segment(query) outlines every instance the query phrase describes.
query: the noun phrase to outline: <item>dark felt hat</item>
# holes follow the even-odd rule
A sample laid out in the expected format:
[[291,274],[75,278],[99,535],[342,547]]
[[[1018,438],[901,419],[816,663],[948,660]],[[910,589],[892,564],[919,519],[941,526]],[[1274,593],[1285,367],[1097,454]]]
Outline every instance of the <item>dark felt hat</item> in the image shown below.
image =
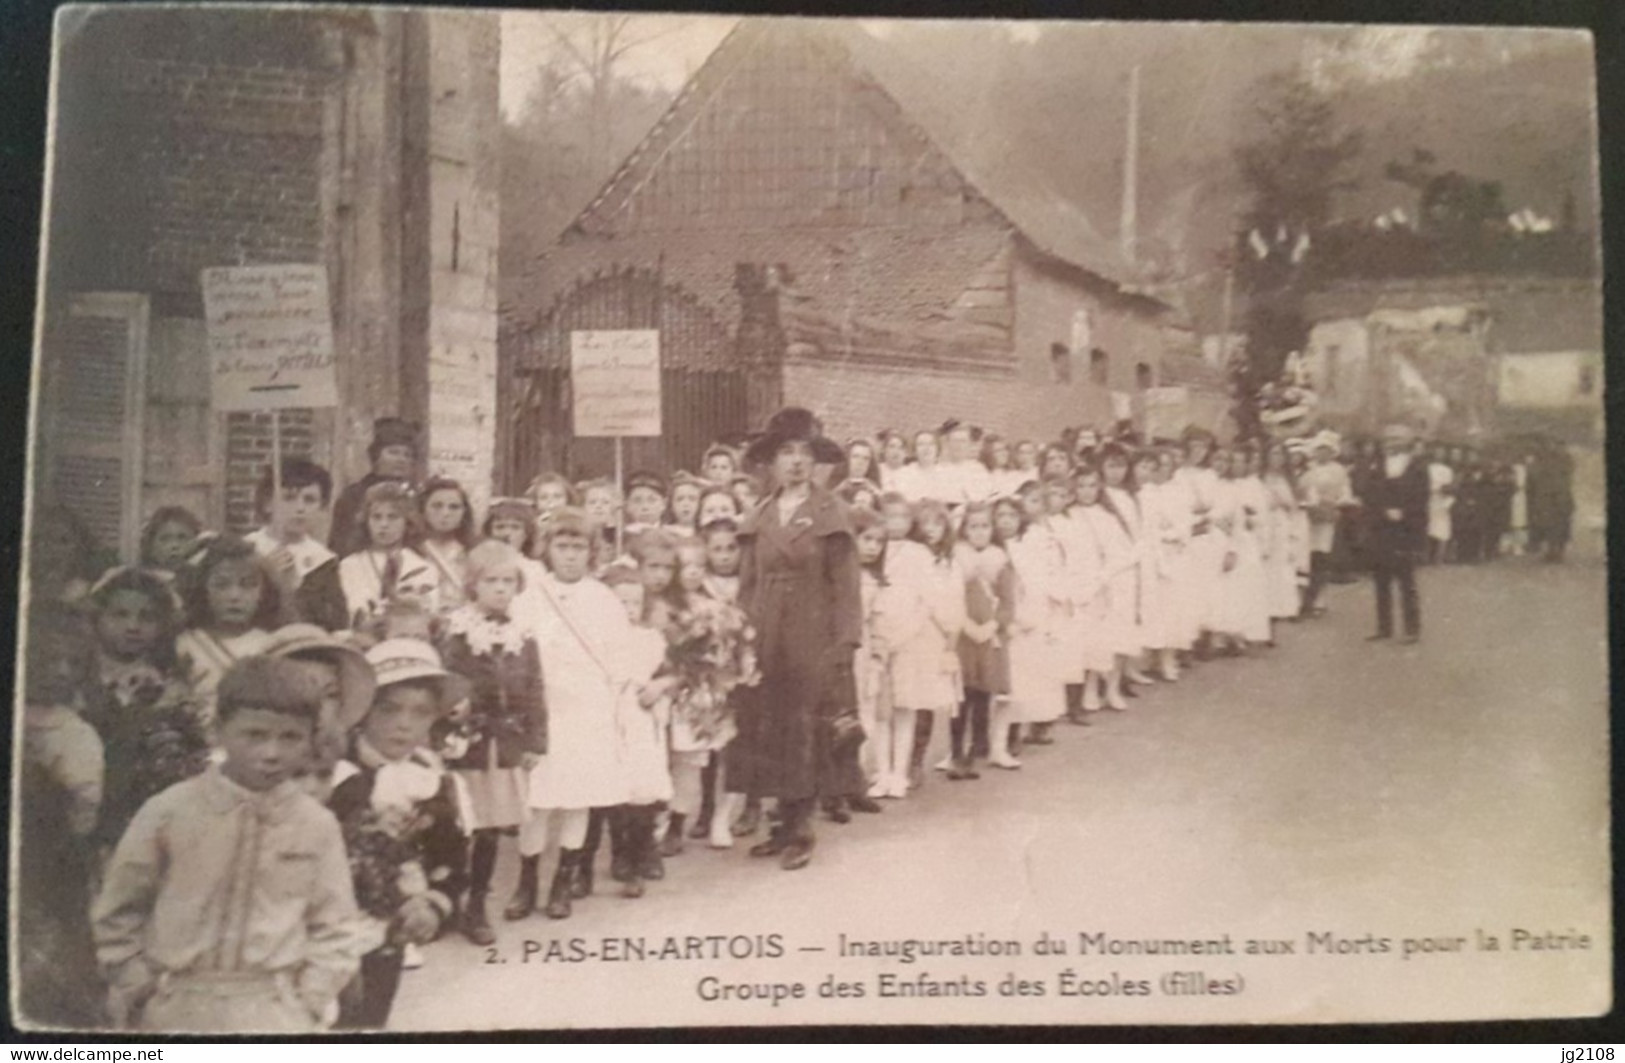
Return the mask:
[[764,429],[751,443],[746,452],[746,460],[754,464],[768,464],[783,444],[800,441],[809,443],[813,449],[814,460],[823,463],[837,463],[845,456],[839,445],[824,437],[821,426],[812,412],[802,407],[785,407],[773,414]]
[[398,417],[382,417],[374,421],[372,445],[378,448],[401,445],[417,448],[420,431],[417,424]]

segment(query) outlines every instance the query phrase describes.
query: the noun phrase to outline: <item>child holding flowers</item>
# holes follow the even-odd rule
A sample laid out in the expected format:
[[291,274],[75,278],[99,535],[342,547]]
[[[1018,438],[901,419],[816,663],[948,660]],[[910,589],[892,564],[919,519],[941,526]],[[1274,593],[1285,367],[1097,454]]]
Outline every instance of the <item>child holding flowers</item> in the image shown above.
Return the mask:
[[[496,939],[485,914],[501,830],[519,827],[525,819],[527,775],[547,748],[547,718],[539,650],[531,632],[513,614],[514,603],[525,586],[521,555],[507,544],[491,540],[477,545],[467,556],[466,592],[470,601],[447,616],[442,646],[446,668],[471,683],[471,711],[460,727],[460,754],[449,762],[469,796],[472,838],[467,899],[463,910],[463,932],[474,944],[489,945]],[[525,906],[520,896],[512,907],[517,911]]]
[[377,643],[366,655],[378,680],[373,704],[358,728],[348,758],[338,765],[329,806],[342,827],[358,908],[373,921],[384,941],[361,958],[359,981],[341,997],[337,1027],[351,1029],[384,1027],[399,984],[405,946],[431,942],[455,912],[464,877],[466,840],[459,825],[455,783],[427,747],[432,726],[466,695],[460,678],[447,673],[433,647],[417,640],[393,639]]

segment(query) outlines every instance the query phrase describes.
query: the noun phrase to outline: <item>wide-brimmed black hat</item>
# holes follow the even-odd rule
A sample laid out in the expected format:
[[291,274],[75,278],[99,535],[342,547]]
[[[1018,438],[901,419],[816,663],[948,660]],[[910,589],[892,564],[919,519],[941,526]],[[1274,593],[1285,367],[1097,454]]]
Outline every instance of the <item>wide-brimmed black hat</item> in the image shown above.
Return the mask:
[[771,416],[762,432],[753,439],[745,453],[746,461],[755,464],[768,464],[785,443],[803,441],[812,445],[814,460],[828,463],[832,454],[836,463],[845,455],[839,445],[824,437],[820,423],[813,413],[804,407],[784,407]]

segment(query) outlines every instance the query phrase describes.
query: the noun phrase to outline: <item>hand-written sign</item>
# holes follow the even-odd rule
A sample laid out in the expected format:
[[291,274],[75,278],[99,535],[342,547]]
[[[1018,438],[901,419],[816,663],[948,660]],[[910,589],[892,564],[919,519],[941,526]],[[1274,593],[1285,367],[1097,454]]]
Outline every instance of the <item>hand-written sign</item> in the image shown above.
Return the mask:
[[661,387],[659,330],[580,330],[571,332],[571,375],[575,435],[584,437],[644,437],[661,435]]
[[319,265],[282,264],[261,266],[208,268],[202,271],[202,287],[211,363],[213,407],[221,411],[246,411],[298,407],[330,407],[338,404],[333,340],[326,269]]

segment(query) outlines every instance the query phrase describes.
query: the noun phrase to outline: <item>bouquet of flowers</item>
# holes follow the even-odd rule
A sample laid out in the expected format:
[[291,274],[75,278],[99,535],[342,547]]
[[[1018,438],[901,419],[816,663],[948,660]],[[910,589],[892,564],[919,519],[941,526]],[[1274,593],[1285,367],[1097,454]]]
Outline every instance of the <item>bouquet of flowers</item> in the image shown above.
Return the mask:
[[135,753],[129,793],[137,807],[151,797],[177,783],[202,772],[208,765],[209,740],[183,684],[165,680],[155,674],[150,681],[132,690],[126,711],[135,728]]
[[673,714],[686,722],[695,738],[706,743],[723,735],[732,724],[732,711],[727,698],[736,687],[753,685],[760,679],[755,649],[756,632],[739,608],[713,599],[693,596],[683,607],[672,612],[666,631],[668,647],[662,674],[676,677],[680,682],[673,695]]
[[429,884],[419,856],[416,838],[429,824],[429,817],[417,814],[411,808],[395,806],[369,806],[344,820],[342,827],[358,907],[368,915],[385,922],[391,922],[406,901],[428,891]]

